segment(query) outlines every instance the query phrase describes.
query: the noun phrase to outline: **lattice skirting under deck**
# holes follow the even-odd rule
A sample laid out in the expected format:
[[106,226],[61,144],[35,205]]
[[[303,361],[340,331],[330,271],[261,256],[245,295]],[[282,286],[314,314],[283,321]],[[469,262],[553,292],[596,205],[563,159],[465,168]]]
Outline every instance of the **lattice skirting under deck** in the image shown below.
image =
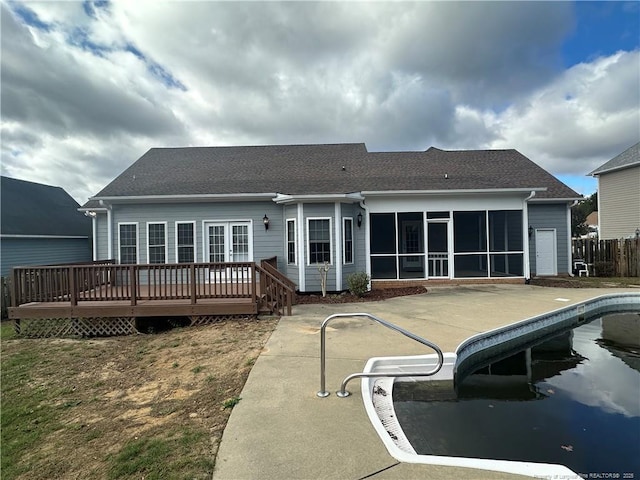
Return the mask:
[[15,322],[15,329],[17,334],[23,337],[37,338],[56,337],[84,337],[107,336],[129,335],[137,332],[134,325],[135,317],[99,317],[97,318],[67,318],[45,319],[22,319]]
[[[65,337],[86,337],[130,335],[138,332],[135,317],[97,317],[95,318],[66,318],[44,319],[23,319],[15,321],[15,330],[18,336],[32,338]],[[255,320],[258,315],[247,315],[232,314],[228,315],[215,315],[193,316],[188,317],[190,326],[201,326],[226,321]],[[169,318],[169,324],[176,327],[185,325],[180,322],[174,322]]]
[[230,314],[228,315],[213,315],[191,316],[189,318],[190,322],[190,326],[195,326],[206,325],[219,322],[226,321],[234,321],[241,320],[256,319],[258,315],[250,315]]

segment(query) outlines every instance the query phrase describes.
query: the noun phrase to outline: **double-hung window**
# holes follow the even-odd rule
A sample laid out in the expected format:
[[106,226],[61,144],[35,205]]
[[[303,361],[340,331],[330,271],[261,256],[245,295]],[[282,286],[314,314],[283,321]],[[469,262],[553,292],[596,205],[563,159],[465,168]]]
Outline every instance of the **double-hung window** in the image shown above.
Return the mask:
[[119,260],[121,264],[134,264],[138,263],[138,227],[137,223],[120,223],[118,226],[119,254]]
[[286,233],[287,263],[295,265],[297,263],[296,250],[296,230],[295,219],[288,219],[286,222]]
[[195,260],[195,222],[176,222],[176,257],[177,263],[193,263]]
[[332,248],[331,237],[331,222],[330,218],[309,218],[307,221],[308,255],[308,264],[315,264],[331,263],[331,252]]
[[351,264],[354,262],[353,255],[353,219],[348,217],[343,219],[343,264]]
[[148,243],[147,242],[148,250],[148,263],[153,264],[162,263],[166,263],[166,250],[167,246],[166,235],[166,223],[147,223]]

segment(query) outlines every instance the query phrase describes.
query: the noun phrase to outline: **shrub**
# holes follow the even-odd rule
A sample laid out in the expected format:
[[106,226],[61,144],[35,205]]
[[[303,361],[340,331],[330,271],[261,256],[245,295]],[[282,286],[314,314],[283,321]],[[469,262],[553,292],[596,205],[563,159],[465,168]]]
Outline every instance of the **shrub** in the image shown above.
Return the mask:
[[352,294],[359,297],[363,296],[368,290],[369,281],[370,279],[366,272],[358,272],[347,275],[347,283],[349,291]]
[[615,266],[613,262],[609,261],[595,261],[594,264],[595,275],[599,277],[611,277],[615,276]]

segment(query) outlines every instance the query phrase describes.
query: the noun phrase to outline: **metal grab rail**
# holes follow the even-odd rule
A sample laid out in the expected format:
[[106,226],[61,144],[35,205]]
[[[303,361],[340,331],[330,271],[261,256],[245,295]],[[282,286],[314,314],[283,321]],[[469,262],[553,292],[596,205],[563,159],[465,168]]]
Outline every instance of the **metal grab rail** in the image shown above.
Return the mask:
[[374,321],[384,326],[400,333],[409,338],[433,349],[436,353],[438,357],[438,364],[431,370],[427,372],[408,372],[388,374],[378,372],[376,373],[355,373],[347,376],[343,381],[341,385],[341,390],[335,393],[339,397],[343,398],[349,396],[350,392],[346,391],[346,386],[348,382],[355,378],[392,377],[429,376],[435,375],[442,368],[444,361],[443,353],[437,345],[402,328],[389,322],[368,313],[346,313],[331,315],[324,320],[321,327],[321,336],[320,389],[317,393],[317,396],[323,398],[331,394],[325,389],[326,345],[326,327],[331,320],[338,318],[366,318]]

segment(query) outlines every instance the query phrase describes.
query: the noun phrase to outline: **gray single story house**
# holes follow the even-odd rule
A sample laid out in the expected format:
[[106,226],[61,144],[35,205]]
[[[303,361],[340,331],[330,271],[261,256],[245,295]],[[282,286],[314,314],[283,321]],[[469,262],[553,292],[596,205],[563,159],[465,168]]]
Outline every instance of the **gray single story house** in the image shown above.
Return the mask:
[[516,150],[446,151],[434,148],[418,152],[369,152],[364,144],[325,144],[218,147],[152,148],[79,209],[93,218],[94,260],[113,258],[120,263],[164,263],[258,261],[276,256],[278,269],[295,282],[302,293],[320,291],[320,267],[328,264],[327,290],[336,291],[346,290],[348,274],[365,271],[372,278],[372,286],[427,284],[431,282],[523,282],[535,275],[554,275],[570,273],[570,208],[581,196]]
[[81,206],[62,188],[25,181],[3,176],[0,179],[1,204],[0,225],[0,274],[4,277],[9,275],[11,268],[18,266],[64,264],[86,262],[92,261],[91,239],[91,221],[77,209]]

